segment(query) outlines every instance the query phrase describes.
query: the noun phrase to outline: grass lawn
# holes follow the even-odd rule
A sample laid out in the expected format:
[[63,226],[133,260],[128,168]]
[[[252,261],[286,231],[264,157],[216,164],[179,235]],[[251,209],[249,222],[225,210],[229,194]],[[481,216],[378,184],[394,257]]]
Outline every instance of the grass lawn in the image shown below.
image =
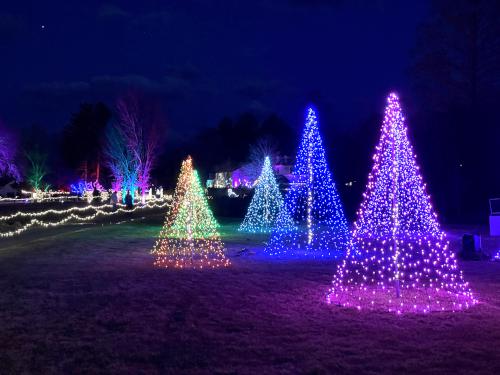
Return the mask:
[[460,265],[481,303],[466,312],[398,316],[388,313],[360,312],[327,305],[325,298],[335,267],[335,261],[285,261],[265,258],[261,253],[266,236],[252,236],[235,233],[235,225],[224,225],[222,231],[232,263],[231,268],[199,271],[155,269],[149,252],[162,225],[161,215],[146,220],[116,225],[67,227],[59,229],[33,231],[19,238],[4,240],[0,243],[0,374],[37,373],[122,373],[221,374],[344,374],[413,373],[442,374],[500,374],[500,262],[464,262]]

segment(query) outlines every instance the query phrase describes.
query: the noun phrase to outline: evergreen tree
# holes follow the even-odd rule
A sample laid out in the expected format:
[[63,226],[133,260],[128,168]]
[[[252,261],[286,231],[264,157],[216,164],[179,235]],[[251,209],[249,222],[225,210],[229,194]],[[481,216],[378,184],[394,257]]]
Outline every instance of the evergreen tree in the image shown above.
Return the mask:
[[[260,232],[267,233],[271,231],[274,226],[279,213],[283,205],[283,200],[271,166],[270,158],[266,155],[260,176],[257,180],[253,196],[246,215],[238,231],[251,232],[255,233]],[[288,221],[283,222],[291,227],[293,223],[290,217],[287,216]]]
[[106,135],[106,127],[112,116],[110,109],[104,103],[89,104],[91,103],[82,103],[78,112],[73,114],[70,121],[63,129],[61,143],[60,142],[62,160],[65,165],[75,171],[79,170],[79,177],[86,181],[99,181],[100,178],[99,174],[101,159],[101,147]]
[[[304,255],[318,257],[336,257],[342,254],[348,241],[348,227],[341,202],[328,167],[315,111],[308,107],[304,131],[293,172],[293,179],[282,209],[279,216],[269,244],[265,251],[271,255]],[[288,225],[289,214],[296,224],[292,227]]]
[[157,242],[153,251],[156,255],[155,265],[161,267],[190,268],[213,268],[230,265],[230,260],[224,255],[224,247],[218,232],[218,224],[210,209],[199,179],[197,172],[193,171],[189,176],[188,186],[181,200],[177,214],[171,225],[164,228],[163,235]]
[[335,275],[332,288],[328,298],[330,302],[357,308],[380,308],[399,313],[410,311],[427,312],[437,310],[458,310],[477,303],[458,269],[456,258],[449,247],[449,243],[440,227],[426,191],[407,132],[398,97],[391,92],[388,99],[380,140],[375,152],[373,168],[369,176],[364,199],[359,210],[347,256]]

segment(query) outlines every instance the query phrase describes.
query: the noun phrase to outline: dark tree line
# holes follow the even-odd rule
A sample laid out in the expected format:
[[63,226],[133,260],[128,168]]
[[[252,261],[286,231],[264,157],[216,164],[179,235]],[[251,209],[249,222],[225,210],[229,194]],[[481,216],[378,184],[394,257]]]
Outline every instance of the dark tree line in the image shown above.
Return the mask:
[[434,0],[430,17],[420,28],[411,73],[414,85],[415,103],[419,106],[413,119],[416,125],[415,132],[418,142],[417,146],[428,176],[430,189],[434,196],[440,211],[453,221],[482,220],[486,219],[488,199],[500,195],[500,118],[497,105],[500,94],[500,2],[493,0]]
[[251,113],[245,113],[234,119],[227,117],[223,118],[216,126],[203,129],[192,139],[180,144],[168,144],[164,154],[160,159],[161,164],[157,169],[157,179],[166,186],[172,188],[182,159],[189,153],[193,158],[196,166],[203,178],[207,178],[209,174],[218,171],[232,171],[248,161],[251,147],[264,139],[271,144],[283,155],[294,155],[296,145],[296,138],[295,130],[277,116],[273,114],[261,120]]
[[266,139],[271,143],[275,144],[280,151],[286,154],[294,151],[296,141],[294,135],[294,131],[282,120],[277,115],[272,115],[260,121],[252,113],[245,113],[234,120],[229,118],[225,118],[214,128],[208,128],[200,132],[199,134],[189,147],[192,151],[193,155],[199,154],[202,163],[210,170],[230,170],[236,168],[247,160],[250,151],[250,147],[262,139]]
[[60,143],[62,159],[66,168],[77,176],[87,181],[94,180],[100,180],[100,172],[103,164],[102,159],[102,147],[105,129],[112,117],[112,112],[105,104],[101,103],[92,104],[88,103],[83,103],[78,112],[73,115],[70,121],[63,130]]

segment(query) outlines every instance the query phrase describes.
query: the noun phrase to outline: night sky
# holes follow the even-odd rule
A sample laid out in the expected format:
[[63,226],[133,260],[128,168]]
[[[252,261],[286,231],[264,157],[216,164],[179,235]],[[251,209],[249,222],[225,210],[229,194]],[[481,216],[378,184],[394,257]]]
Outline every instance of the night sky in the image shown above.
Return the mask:
[[25,1],[4,3],[0,12],[1,73],[0,116],[10,127],[26,127],[35,123],[52,130],[60,130],[78,108],[80,102],[101,100],[112,106],[116,96],[131,87],[160,97],[168,119],[170,136],[186,136],[202,127],[213,126],[224,116],[235,116],[247,110],[262,116],[275,112],[296,128],[301,125],[305,105],[313,100],[321,111],[323,126],[349,127],[382,110],[387,93],[393,89],[403,93],[409,90],[408,70],[419,24],[424,20],[428,9],[427,1],[359,1],[298,0],[254,1],[123,1],[111,3],[91,1]]

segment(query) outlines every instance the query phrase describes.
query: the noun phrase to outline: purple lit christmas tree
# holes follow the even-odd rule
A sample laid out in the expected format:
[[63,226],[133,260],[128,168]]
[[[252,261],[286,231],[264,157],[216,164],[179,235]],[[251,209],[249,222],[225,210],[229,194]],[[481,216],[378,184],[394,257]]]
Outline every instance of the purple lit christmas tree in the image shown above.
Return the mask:
[[[348,239],[348,228],[342,205],[328,167],[319,129],[316,113],[312,108],[308,108],[304,131],[292,176],[292,181],[283,206],[279,213],[278,218],[266,251],[270,255],[283,256],[337,257],[343,255]],[[293,223],[289,220],[291,216]]]
[[463,309],[477,303],[463,277],[445,234],[441,230],[428,196],[407,134],[407,130],[397,95],[391,92],[388,99],[380,140],[373,159],[374,163],[354,228],[347,256],[337,271],[327,301],[347,307],[375,309],[383,309],[398,313],[409,312],[424,312]]

